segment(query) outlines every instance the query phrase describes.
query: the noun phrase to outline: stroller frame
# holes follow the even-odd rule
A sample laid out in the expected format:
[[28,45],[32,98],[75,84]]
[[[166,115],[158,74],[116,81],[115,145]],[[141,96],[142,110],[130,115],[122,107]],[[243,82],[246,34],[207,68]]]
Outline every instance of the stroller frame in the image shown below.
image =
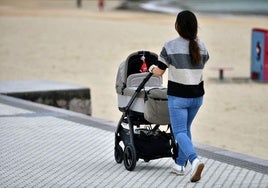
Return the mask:
[[[145,162],[149,162],[151,160],[166,157],[171,157],[175,160],[177,156],[178,152],[177,144],[173,136],[172,131],[170,124],[166,125],[171,132],[166,135],[168,135],[169,141],[170,151],[157,156],[151,155],[144,155],[142,151],[137,151],[136,144],[137,139],[135,135],[135,131],[139,129],[141,125],[148,125],[153,128],[150,131],[155,134],[159,129],[160,125],[151,123],[147,121],[141,113],[137,112],[131,110],[131,107],[138,95],[142,90],[145,86],[145,85],[152,76],[152,73],[148,73],[148,74],[143,80],[137,88],[124,109],[119,111],[123,111],[122,115],[118,123],[115,133],[115,139],[114,156],[116,163],[122,163],[124,160],[124,165],[126,169],[130,171],[134,170],[136,166],[136,162],[140,159],[144,159]],[[156,55],[152,53],[147,51],[140,51],[135,54],[139,55],[143,54],[152,55]],[[122,140],[124,147],[124,151],[120,144]],[[128,129],[124,128],[123,125],[128,125]],[[149,66],[154,63],[148,63]]]

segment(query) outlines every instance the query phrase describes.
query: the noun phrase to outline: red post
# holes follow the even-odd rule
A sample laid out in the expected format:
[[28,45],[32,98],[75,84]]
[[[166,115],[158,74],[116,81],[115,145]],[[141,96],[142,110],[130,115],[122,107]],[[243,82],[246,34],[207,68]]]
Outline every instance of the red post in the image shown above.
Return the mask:
[[102,11],[104,8],[104,0],[98,0],[98,3],[99,11]]

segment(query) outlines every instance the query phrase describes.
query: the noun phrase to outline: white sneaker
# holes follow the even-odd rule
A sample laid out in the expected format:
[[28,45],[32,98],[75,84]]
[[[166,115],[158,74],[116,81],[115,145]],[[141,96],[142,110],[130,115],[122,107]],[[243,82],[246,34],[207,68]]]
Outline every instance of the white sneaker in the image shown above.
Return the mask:
[[185,167],[183,166],[177,165],[175,162],[172,166],[172,173],[174,173],[180,176],[186,175],[185,174]]
[[196,182],[200,180],[201,178],[201,174],[203,170],[204,166],[204,163],[200,160],[197,158],[193,161],[192,166],[192,168],[190,180],[192,182]]

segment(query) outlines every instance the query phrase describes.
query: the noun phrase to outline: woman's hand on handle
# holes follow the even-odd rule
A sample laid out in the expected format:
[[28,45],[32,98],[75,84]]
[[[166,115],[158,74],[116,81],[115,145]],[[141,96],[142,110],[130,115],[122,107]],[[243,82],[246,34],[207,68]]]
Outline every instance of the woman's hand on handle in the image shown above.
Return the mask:
[[149,72],[152,73],[153,73],[153,71],[157,66],[153,64],[153,66],[152,64],[149,68]]
[[153,64],[153,66],[152,64],[149,68],[149,72],[153,74],[158,76],[162,76],[164,73],[166,71],[159,68],[157,67],[159,66],[157,66]]

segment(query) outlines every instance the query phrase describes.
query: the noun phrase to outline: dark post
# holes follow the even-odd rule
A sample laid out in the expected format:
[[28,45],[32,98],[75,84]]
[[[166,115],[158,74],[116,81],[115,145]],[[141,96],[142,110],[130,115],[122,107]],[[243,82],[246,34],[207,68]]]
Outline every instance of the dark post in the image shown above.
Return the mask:
[[77,0],[77,7],[80,8],[82,7],[82,0]]
[[223,71],[225,70],[221,69],[219,71],[219,79],[222,81],[224,78]]

